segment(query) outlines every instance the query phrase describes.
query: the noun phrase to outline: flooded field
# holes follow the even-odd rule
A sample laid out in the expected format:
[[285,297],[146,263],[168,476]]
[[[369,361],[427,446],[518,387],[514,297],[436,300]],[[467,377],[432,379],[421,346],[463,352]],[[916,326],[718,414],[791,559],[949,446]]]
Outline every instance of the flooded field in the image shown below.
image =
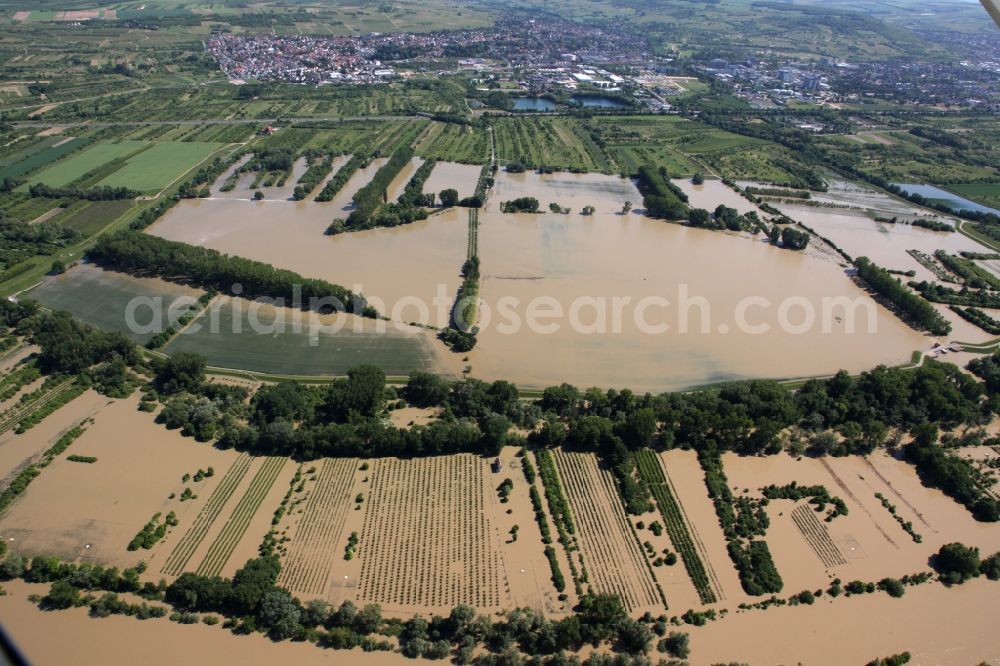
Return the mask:
[[403,192],[406,186],[413,174],[420,166],[424,160],[419,157],[413,157],[408,164],[403,167],[386,189],[388,201],[396,201]]
[[97,620],[90,618],[86,607],[57,612],[42,612],[27,600],[29,593],[45,594],[49,586],[12,581],[3,583],[9,594],[0,598],[0,622],[27,659],[38,666],[73,663],[82,666],[105,666],[110,663],[134,663],[137,653],[144,652],[143,663],[149,666],[171,666],[191,660],[192,650],[196,649],[200,663],[236,663],[253,666],[287,662],[305,666],[323,666],[340,659],[365,666],[401,666],[440,663],[406,658],[397,653],[379,652],[365,653],[359,648],[349,652],[332,652],[308,643],[272,641],[263,634],[237,635],[221,627],[202,624],[182,625],[164,618],[142,621],[123,616],[113,616]]
[[[483,277],[479,344],[470,356],[474,377],[506,378],[534,388],[560,382],[661,390],[747,377],[795,377],[906,362],[914,350],[928,347],[928,341],[872,302],[835,263],[773,247],[756,239],[688,228],[621,212],[626,200],[640,207],[642,199],[631,180],[594,174],[499,174],[494,192],[480,217],[479,248]],[[323,233],[329,221],[350,211],[350,196],[374,174],[377,163],[356,174],[332,203],[209,200],[181,201],[149,233],[266,262],[361,291],[383,313],[397,321],[446,325],[467,247],[467,215],[463,209],[449,210],[413,224],[326,237]],[[695,205],[713,209],[720,203],[746,211],[755,207],[717,180],[697,187],[680,180]],[[526,307],[539,299],[563,313],[556,331],[528,331]],[[510,215],[498,212],[503,201],[525,196],[537,197],[545,213]],[[428,183],[455,170],[471,187],[478,168],[439,162]],[[975,245],[958,237],[899,226],[899,233],[954,242],[954,251]],[[615,297],[624,299],[616,326],[611,308]],[[510,300],[520,326],[500,326],[509,322]],[[569,214],[547,212],[550,202],[570,210]],[[219,347],[202,353],[232,354],[232,348]],[[586,205],[595,207],[595,215],[580,215]],[[806,209],[805,214],[826,215],[826,210]],[[765,336],[757,323],[770,328]]]
[[[729,454],[723,456],[727,476],[734,493],[760,497],[760,489],[768,484],[784,485],[794,481],[801,485],[823,485],[832,496],[845,500],[849,513],[827,522],[805,501],[774,500],[766,507],[771,523],[766,538],[787,592],[827,587],[831,579],[874,581],[927,570],[929,558],[945,543],[960,542],[979,547],[984,554],[1000,551],[1000,525],[976,522],[966,509],[939,491],[922,485],[912,466],[878,451],[867,458],[856,456],[794,459],[786,455],[750,458]],[[896,507],[897,514],[906,521],[910,521],[922,540],[917,544],[882,504],[877,493]],[[819,520],[806,520],[811,515]]]
[[1000,664],[1000,651],[994,634],[993,619],[1000,608],[1000,601],[995,582],[979,579],[951,589],[935,583],[909,589],[903,599],[894,599],[883,593],[819,601],[813,606],[780,607],[760,612],[739,613],[691,630],[692,666],[707,666],[722,663],[779,664],[808,664],[812,666],[837,666],[868,663],[871,659],[909,651],[912,656],[911,664],[928,665]]
[[[175,511],[181,525],[170,532],[163,543],[171,542],[177,529],[183,529],[204,502],[209,490],[237,456],[234,451],[221,451],[182,436],[155,423],[152,415],[138,410],[138,394],[101,409],[92,425],[69,447],[69,453],[98,458],[93,464],[80,464],[59,456],[31,485],[28,491],[9,508],[0,521],[0,533],[14,551],[24,555],[53,555],[72,560],[77,558],[122,566],[134,565],[137,559],[150,559],[148,550],[138,556],[126,550],[129,542],[155,513]],[[182,484],[182,476],[213,465],[221,474],[198,483]],[[200,499],[182,503],[178,498],[185,486],[190,486]],[[73,402],[63,410],[74,408]]]
[[457,190],[460,198],[471,196],[475,193],[477,182],[482,169],[480,165],[461,164],[456,162],[438,161],[431,172],[424,185],[424,191],[438,195],[442,190],[452,188]]
[[425,370],[446,375],[457,375],[461,370],[454,355],[448,354],[436,340],[432,331],[396,322],[373,321],[348,314],[321,315],[234,298],[220,297],[205,312],[165,347],[166,353],[191,352],[203,355],[211,366],[290,375],[343,375],[351,368],[363,364],[377,365],[388,375],[407,375],[413,370]]
[[[186,311],[188,306],[195,303],[202,292],[188,287],[154,278],[140,278],[112,271],[106,271],[94,265],[82,264],[74,267],[62,275],[48,277],[39,285],[27,293],[28,297],[53,310],[65,310],[82,320],[106,331],[120,332],[139,344],[144,344],[162,329],[154,324],[158,318],[166,327],[171,317],[177,318]],[[134,309],[128,310],[131,302]]]
[[903,271],[916,270],[918,280],[934,280],[934,275],[918,263],[907,251],[916,250],[931,255],[940,248],[954,255],[962,251],[985,252],[989,250],[969,238],[957,232],[938,232],[906,224],[877,223],[870,215],[863,211],[817,207],[783,203],[775,205],[783,213],[814,230],[819,234],[831,240],[853,257],[866,256],[883,268]]
[[[323,234],[334,217],[345,217],[350,213],[353,193],[368,181],[385,160],[374,160],[372,164],[355,174],[332,202],[253,202],[218,200],[184,200],[174,207],[149,232],[165,238],[207,247],[296,271],[307,277],[321,278],[361,292],[382,312],[401,321],[427,321],[436,325],[446,325],[467,249],[467,215],[464,210],[449,210],[414,223],[393,228],[376,229],[328,237]],[[418,301],[432,309],[424,316],[413,303]]]
[[[60,408],[37,425],[21,434],[11,430],[0,436],[0,479],[7,480],[53,445],[64,433],[104,409],[111,401],[93,391],[88,391],[79,397]],[[40,387],[43,380],[34,382],[19,393],[20,395]]]
[[688,197],[690,206],[694,208],[701,208],[706,210],[713,211],[721,204],[734,209],[743,214],[753,211],[763,214],[757,206],[725,184],[720,180],[706,180],[700,185],[693,184],[690,179],[673,179],[673,183],[679,187]]
[[557,203],[563,208],[568,208],[576,215],[586,206],[594,206],[596,214],[619,214],[625,201],[630,201],[636,206],[641,206],[642,197],[631,180],[597,174],[574,174],[567,172],[548,174],[524,173],[515,174],[500,171],[486,207],[487,212],[499,213],[501,202],[527,196],[538,198],[542,210],[548,211],[549,203]]
[[[859,371],[880,363],[905,363],[913,351],[927,346],[927,340],[873,302],[834,264],[748,239],[620,214],[623,200],[642,201],[630,181],[600,176],[501,174],[479,229],[479,253],[482,262],[484,310],[479,344],[469,357],[474,375],[490,379],[504,377],[526,386],[547,386],[564,380],[581,385],[622,386],[652,390],[677,388],[744,377],[786,377],[830,373],[842,368]],[[496,214],[501,200],[527,195],[579,209],[585,201],[599,210],[594,216],[550,214]],[[826,332],[821,332],[822,304],[840,297],[861,304],[853,333],[847,332],[848,318],[828,311]],[[544,320],[544,332],[527,330],[527,303],[544,298],[544,311],[563,314]],[[816,313],[815,327],[806,332],[792,327],[784,331],[779,318],[801,325],[809,308]],[[612,306],[614,297],[627,298],[616,332]],[[522,325],[510,327],[501,300],[505,296]],[[756,303],[746,321],[737,313],[749,297]],[[744,321],[769,325],[767,335],[739,325]],[[873,313],[876,333],[868,333],[865,311]],[[582,333],[571,325],[576,301],[575,315]]]

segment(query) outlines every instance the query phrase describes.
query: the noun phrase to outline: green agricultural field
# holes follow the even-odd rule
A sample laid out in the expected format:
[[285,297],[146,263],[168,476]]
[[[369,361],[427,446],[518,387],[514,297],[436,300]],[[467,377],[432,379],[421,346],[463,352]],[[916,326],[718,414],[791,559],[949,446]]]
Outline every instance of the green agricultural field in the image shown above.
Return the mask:
[[786,149],[768,141],[727,132],[703,123],[674,116],[648,117],[636,116],[608,117],[593,118],[588,124],[607,146],[622,170],[633,172],[640,163],[651,163],[665,166],[672,175],[685,176],[700,171],[715,171],[722,177],[794,184],[799,182],[798,174],[809,168]]
[[15,192],[6,195],[0,199],[0,207],[10,216],[23,222],[31,222],[58,206],[71,204],[73,200],[57,200],[33,198],[26,193],[20,192]]
[[50,136],[35,140],[30,139],[17,141],[10,146],[0,149],[3,155],[0,159],[0,168],[5,168],[44,150],[51,147],[55,144],[64,141],[66,137],[55,135],[57,136]]
[[123,141],[119,142],[101,141],[88,148],[61,161],[29,178],[29,183],[42,183],[56,187],[64,186],[113,160],[124,157],[147,146],[145,142],[131,141]]
[[947,185],[946,188],[954,191],[968,198],[984,205],[996,208],[1000,208],[1000,183],[969,183],[965,184],[957,184]]
[[493,124],[498,159],[505,162],[521,162],[529,166],[547,166],[611,172],[611,165],[606,154],[594,142],[589,134],[576,119],[563,117],[520,117],[496,119]]
[[[281,311],[286,315],[286,333],[255,333],[248,311],[250,303],[239,299],[223,303],[215,303],[192,324],[191,330],[175,337],[164,349],[165,353],[191,352],[205,356],[211,366],[269,373],[297,375],[339,375],[362,363],[372,364],[382,368],[387,375],[406,375],[413,369],[433,370],[432,353],[422,338],[395,332],[390,323],[385,334],[351,332],[349,324],[337,334],[321,334],[317,345],[310,346],[308,321],[303,322],[300,333],[293,332],[291,322],[297,312],[286,309]],[[262,310],[257,318],[263,328],[272,326],[276,322],[273,313]],[[213,333],[210,316],[217,321],[217,332]],[[201,324],[200,330],[194,331],[195,324]]]
[[620,169],[628,173],[635,174],[641,164],[653,164],[666,167],[672,176],[686,176],[706,170],[690,158],[674,149],[664,145],[634,146],[617,145],[608,147]]
[[23,158],[0,169],[0,179],[8,177],[18,179],[31,172],[41,168],[80,148],[91,141],[87,138],[75,138],[58,145],[53,145],[27,155]]
[[135,321],[141,325],[150,325],[156,311],[166,326],[168,309],[175,300],[184,296],[196,298],[202,293],[186,287],[154,279],[137,278],[119,273],[106,271],[92,265],[79,265],[62,275],[48,278],[26,295],[51,310],[65,310],[82,320],[106,331],[118,331],[139,344],[143,344],[153,337],[156,332],[135,332],[131,330],[126,318],[126,309],[130,301],[136,298],[152,298],[151,306],[138,307],[135,312]]
[[419,156],[466,163],[484,164],[489,158],[489,139],[487,134],[483,129],[469,125],[434,122],[422,137],[416,148],[416,152]]
[[135,202],[131,200],[115,200],[113,201],[81,202],[86,204],[63,218],[59,220],[64,226],[77,230],[87,236],[92,236],[123,215],[135,206]]
[[156,192],[169,185],[186,172],[200,163],[225,144],[202,142],[158,142],[149,149],[141,152],[128,160],[124,166],[102,180],[97,185],[104,186],[125,187],[143,192]]

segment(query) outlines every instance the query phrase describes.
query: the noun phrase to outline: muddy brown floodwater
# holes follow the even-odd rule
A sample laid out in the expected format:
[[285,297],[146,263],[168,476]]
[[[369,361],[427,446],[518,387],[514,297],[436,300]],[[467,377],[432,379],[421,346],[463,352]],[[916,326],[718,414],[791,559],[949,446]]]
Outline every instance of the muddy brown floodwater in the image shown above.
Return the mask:
[[424,185],[424,192],[438,195],[442,190],[452,188],[457,190],[460,197],[473,196],[483,166],[444,161],[438,161],[432,170]]
[[[907,361],[914,350],[928,347],[927,339],[875,304],[836,264],[771,246],[758,240],[680,226],[620,212],[624,201],[642,201],[631,181],[597,175],[500,174],[496,191],[480,218],[479,253],[482,262],[484,307],[479,346],[469,355],[474,375],[489,379],[504,377],[525,386],[543,386],[565,381],[581,385],[628,386],[641,390],[672,389],[744,377],[788,377],[832,373],[841,368],[858,371],[880,363],[894,364]],[[499,214],[501,201],[532,195],[544,204],[551,201],[574,210],[572,214]],[[549,328],[526,326],[530,301],[546,299],[545,312],[562,311],[562,318],[535,318]],[[841,298],[859,304],[853,334],[845,312],[822,309]],[[504,326],[513,319],[500,312],[504,297],[518,301],[511,309],[523,325]],[[616,333],[613,298],[628,299]],[[803,332],[795,327],[806,322],[810,309],[815,315],[815,324]],[[594,205],[598,213],[587,217],[576,213],[585,205]],[[876,333],[869,333],[864,312],[872,313]],[[579,326],[572,326],[574,302]]]
[[[775,248],[758,239],[687,228],[621,212],[625,200],[641,207],[641,197],[631,180],[597,174],[499,174],[488,205],[481,213],[478,249],[482,264],[480,343],[470,356],[473,375],[486,379],[505,378],[532,388],[567,381],[582,385],[629,386],[641,390],[665,390],[745,377],[796,377],[906,362],[914,350],[929,348],[929,341],[870,300],[834,262]],[[412,225],[324,237],[323,232],[332,219],[349,213],[351,195],[374,175],[378,162],[352,177],[335,201],[325,205],[310,202],[182,201],[149,231],[169,239],[202,245],[359,289],[380,311],[397,320],[446,325],[468,244],[467,211],[450,209]],[[745,209],[752,206],[719,181],[709,181],[698,189],[688,184],[695,204],[714,209],[713,201]],[[502,201],[524,196],[537,197],[545,213],[512,215],[498,212]],[[535,311],[562,310],[555,332],[528,330],[527,317],[531,302]],[[499,313],[503,297],[519,301],[513,309],[521,326],[499,327],[512,319]],[[570,210],[569,214],[547,212],[550,202]],[[622,299],[616,325],[613,298]],[[850,312],[834,303],[834,298],[847,300]],[[594,215],[579,214],[586,205],[595,207]],[[875,333],[869,333],[868,320],[874,321]],[[857,314],[852,334],[850,314]]]
[[[330,203],[272,201],[184,200],[149,230],[155,235],[269,263],[277,267],[293,270],[307,277],[320,278],[360,291],[383,313],[402,321],[425,321],[446,326],[454,296],[461,279],[460,270],[467,251],[467,213],[463,210],[448,210],[412,224],[389,229],[376,229],[328,237],[323,233],[335,217],[346,217],[352,208],[351,196],[368,181],[386,160],[375,160],[368,167],[354,174],[335,199]],[[416,303],[426,304],[428,310],[425,318]]]

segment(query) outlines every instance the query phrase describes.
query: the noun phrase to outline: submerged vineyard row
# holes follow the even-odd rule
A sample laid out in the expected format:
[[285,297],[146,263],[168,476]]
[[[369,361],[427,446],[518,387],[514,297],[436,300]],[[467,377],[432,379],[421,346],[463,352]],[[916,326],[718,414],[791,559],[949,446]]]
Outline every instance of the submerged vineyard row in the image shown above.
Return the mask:
[[253,458],[246,454],[241,454],[227,472],[211,495],[191,526],[174,548],[161,569],[161,573],[177,576],[182,572],[226,503],[250,467]]
[[209,576],[219,575],[247,529],[250,523],[286,462],[284,457],[266,458],[225,525],[209,548],[208,552],[195,572],[200,575]]
[[847,561],[830,536],[827,527],[818,520],[813,509],[808,505],[802,505],[791,511],[791,516],[796,526],[812,549],[827,568],[831,568],[842,565],[846,565]]
[[667,484],[667,480],[659,458],[655,452],[644,448],[636,453],[637,468],[642,481],[648,486],[655,500],[671,541],[680,555],[686,570],[699,595],[702,603],[714,603],[717,598],[710,575],[698,552],[681,509],[673,493]]
[[484,462],[474,455],[456,455],[413,460],[384,459],[375,461],[372,467],[370,491],[357,553],[363,563],[358,584],[360,598],[366,602],[410,606],[449,607],[466,602],[479,608],[497,608],[509,601],[509,591],[501,584],[503,568],[497,535],[489,521],[484,507],[486,490]]
[[628,609],[660,605],[664,604],[640,547],[626,518],[609,472],[599,470],[595,456],[558,450],[554,456],[576,523],[578,540],[587,571],[586,576],[593,575],[594,591],[619,594]]
[[357,459],[325,459],[322,463],[317,479],[306,505],[300,522],[292,538],[291,546],[279,577],[279,584],[300,593],[320,595],[326,591],[332,568],[332,561],[337,561],[337,542],[351,506],[350,498]]

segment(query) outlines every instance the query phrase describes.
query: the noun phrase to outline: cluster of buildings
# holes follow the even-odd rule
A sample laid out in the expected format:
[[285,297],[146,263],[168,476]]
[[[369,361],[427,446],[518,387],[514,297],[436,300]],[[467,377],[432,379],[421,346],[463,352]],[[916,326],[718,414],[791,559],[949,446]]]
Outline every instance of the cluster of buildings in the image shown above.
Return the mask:
[[989,60],[939,63],[887,62],[852,64],[826,59],[814,62],[763,62],[750,59],[738,63],[717,58],[709,61],[701,68],[703,72],[726,83],[734,94],[759,108],[782,106],[792,101],[816,104],[854,103],[876,97],[910,105],[981,108],[995,110],[1000,109],[1000,62]]
[[220,67],[232,81],[240,81],[249,79],[314,84],[343,82],[364,83],[376,82],[394,74],[393,68],[384,66],[374,54],[374,46],[361,46],[350,37],[318,37],[302,35],[282,35],[266,34],[246,35],[216,34],[205,43],[206,49],[216,60]]
[[784,105],[792,100],[820,104],[834,101],[837,96],[831,87],[827,67],[845,67],[849,65],[827,63],[821,71],[814,63],[766,63],[749,59],[737,62],[716,58],[709,61],[701,70],[726,83],[736,96],[759,108],[766,108]]
[[423,64],[445,60],[458,62],[460,68],[473,69],[488,61],[509,68],[546,68],[558,63],[567,63],[567,82],[612,89],[621,83],[615,75],[577,67],[583,62],[593,66],[643,64],[648,56],[645,42],[624,31],[557,22],[528,20],[502,20],[489,28],[427,33],[374,33],[352,36],[329,36],[263,34],[239,35],[220,33],[212,35],[204,46],[233,81],[250,79],[315,84],[343,82],[368,83],[379,81],[396,74],[395,67],[403,63]]

